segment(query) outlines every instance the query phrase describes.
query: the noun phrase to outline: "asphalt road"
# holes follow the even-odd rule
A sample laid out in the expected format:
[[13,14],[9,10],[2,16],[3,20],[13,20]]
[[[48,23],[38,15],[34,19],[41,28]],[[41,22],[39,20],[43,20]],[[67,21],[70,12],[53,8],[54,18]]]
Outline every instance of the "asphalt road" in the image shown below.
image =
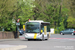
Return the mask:
[[75,38],[75,35],[66,34],[64,35],[57,34],[53,34],[52,33],[51,38]]
[[[46,40],[44,41],[35,40],[27,41],[28,40],[21,38],[23,39],[10,39],[4,40],[0,40],[0,45],[2,45],[6,46],[4,45],[11,46],[13,49],[13,46],[18,46],[16,47],[20,49],[18,50],[75,50],[75,36],[69,35],[62,35],[56,34],[58,35],[51,35],[50,39],[47,41]],[[0,46],[0,47],[1,47],[2,46]],[[14,49],[15,49],[15,48],[14,47]],[[10,49],[9,48],[9,50],[10,50]]]

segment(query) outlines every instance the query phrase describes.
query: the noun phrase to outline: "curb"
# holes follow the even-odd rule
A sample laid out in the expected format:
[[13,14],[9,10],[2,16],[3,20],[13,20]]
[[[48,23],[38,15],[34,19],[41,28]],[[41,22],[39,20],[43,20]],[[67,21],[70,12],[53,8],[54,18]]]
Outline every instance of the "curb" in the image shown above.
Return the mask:
[[75,40],[75,38],[48,38],[51,39],[70,39]]
[[15,38],[11,39],[0,39],[0,41],[5,40],[3,41],[12,40],[18,40],[20,38],[13,39]]

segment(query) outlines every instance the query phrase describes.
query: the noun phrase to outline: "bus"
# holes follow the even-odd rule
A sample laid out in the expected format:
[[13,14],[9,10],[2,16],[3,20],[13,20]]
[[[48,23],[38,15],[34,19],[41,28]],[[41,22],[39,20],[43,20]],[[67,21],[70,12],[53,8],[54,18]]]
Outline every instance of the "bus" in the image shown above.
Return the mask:
[[50,36],[50,22],[45,22],[41,20],[30,20],[30,21],[25,23],[25,35],[24,35],[26,40],[27,38],[28,40],[33,39],[40,39],[41,41],[46,40],[48,40]]

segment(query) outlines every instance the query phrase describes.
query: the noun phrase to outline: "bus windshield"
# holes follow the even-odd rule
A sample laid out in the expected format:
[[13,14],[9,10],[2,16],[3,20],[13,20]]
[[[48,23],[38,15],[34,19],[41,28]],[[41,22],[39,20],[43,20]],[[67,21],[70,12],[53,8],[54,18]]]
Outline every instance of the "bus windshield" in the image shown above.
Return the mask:
[[39,33],[40,31],[40,27],[38,26],[40,26],[39,22],[27,22],[26,25],[26,33]]

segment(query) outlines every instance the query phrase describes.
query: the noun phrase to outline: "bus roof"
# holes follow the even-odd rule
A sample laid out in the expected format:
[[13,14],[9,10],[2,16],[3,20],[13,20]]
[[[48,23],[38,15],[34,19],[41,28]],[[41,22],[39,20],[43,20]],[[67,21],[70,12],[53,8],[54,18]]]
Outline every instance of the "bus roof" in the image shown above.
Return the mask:
[[45,21],[41,20],[31,20],[28,22],[40,22],[40,23]]
[[[31,20],[28,22],[38,22],[42,24],[50,24],[50,22],[45,22],[42,20]],[[27,23],[27,22],[26,21],[26,23]]]

